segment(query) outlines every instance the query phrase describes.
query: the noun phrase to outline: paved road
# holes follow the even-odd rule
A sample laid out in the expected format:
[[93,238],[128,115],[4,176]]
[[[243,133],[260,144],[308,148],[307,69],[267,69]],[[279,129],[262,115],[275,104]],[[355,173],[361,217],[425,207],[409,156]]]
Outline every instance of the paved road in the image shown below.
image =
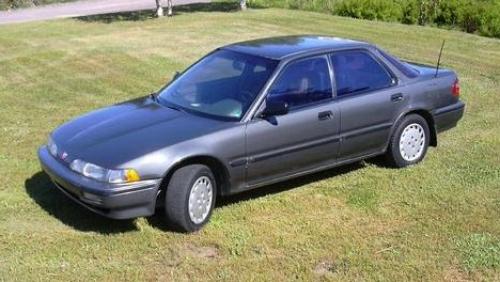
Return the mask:
[[[81,1],[69,3],[48,5],[44,6],[31,8],[8,11],[0,11],[0,24],[6,24],[24,22],[64,18],[102,14],[131,11],[136,11],[150,9],[155,9],[155,0],[87,0],[85,1]],[[210,0],[173,0],[174,5],[181,5],[195,3],[210,2]]]

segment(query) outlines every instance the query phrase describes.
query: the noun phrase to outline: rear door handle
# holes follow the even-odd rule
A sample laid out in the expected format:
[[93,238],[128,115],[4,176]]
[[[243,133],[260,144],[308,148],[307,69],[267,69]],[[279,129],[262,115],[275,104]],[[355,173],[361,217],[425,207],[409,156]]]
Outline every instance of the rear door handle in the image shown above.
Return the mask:
[[333,114],[332,111],[326,111],[318,113],[318,118],[320,121],[325,120],[329,120],[333,118]]
[[402,93],[399,93],[391,95],[391,101],[393,102],[397,102],[403,100],[404,97]]

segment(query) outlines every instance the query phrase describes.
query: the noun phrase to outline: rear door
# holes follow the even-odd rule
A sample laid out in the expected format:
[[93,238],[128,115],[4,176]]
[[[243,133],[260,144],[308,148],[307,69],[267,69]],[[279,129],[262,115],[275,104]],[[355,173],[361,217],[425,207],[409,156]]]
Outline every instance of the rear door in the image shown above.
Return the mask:
[[397,115],[408,100],[404,91],[404,87],[399,85],[396,77],[384,63],[368,50],[364,49],[338,51],[330,55],[335,77],[336,91],[336,99],[341,113],[341,144],[339,154],[339,160],[359,157],[380,152],[384,150],[390,134],[391,127]]
[[285,101],[289,106],[289,112],[284,115],[262,118],[255,118],[247,124],[247,154],[248,158],[247,179],[249,186],[253,186],[321,165],[322,163],[334,161],[339,147],[339,135],[340,118],[338,109],[332,98],[333,94],[331,77],[332,75],[327,56],[323,55],[291,62],[284,68],[267,93],[266,101],[275,100]]

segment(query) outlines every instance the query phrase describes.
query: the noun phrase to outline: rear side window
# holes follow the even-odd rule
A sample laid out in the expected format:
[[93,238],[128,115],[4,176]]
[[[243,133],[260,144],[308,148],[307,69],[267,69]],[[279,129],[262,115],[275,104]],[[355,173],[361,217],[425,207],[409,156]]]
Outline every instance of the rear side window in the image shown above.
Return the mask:
[[295,108],[304,106],[324,100],[332,98],[332,90],[330,77],[328,63],[325,57],[315,57],[293,62],[287,65],[271,88],[268,95],[268,100],[277,100],[287,102],[290,108]]
[[359,50],[351,50],[349,51],[340,51],[333,54],[331,56],[335,76],[337,92],[337,96],[342,97],[350,94],[354,94],[382,89],[391,86],[394,81],[392,77],[385,68],[381,65],[369,54],[365,51]]
[[394,66],[406,76],[410,78],[414,78],[418,76],[419,72],[408,65],[408,64],[401,61],[395,57],[392,56],[382,50],[378,49],[379,53]]

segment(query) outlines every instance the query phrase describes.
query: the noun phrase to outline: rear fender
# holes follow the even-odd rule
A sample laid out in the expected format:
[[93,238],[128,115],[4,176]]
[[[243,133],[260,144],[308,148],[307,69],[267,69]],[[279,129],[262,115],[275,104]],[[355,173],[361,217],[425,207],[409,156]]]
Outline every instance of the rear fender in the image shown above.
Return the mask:
[[[390,135],[388,136],[392,137],[398,126],[405,116],[412,114],[417,114],[423,117],[427,122],[429,127],[430,135],[430,140],[429,145],[433,147],[437,147],[437,133],[434,119],[430,111],[424,108],[409,108],[402,112],[396,119],[391,128]],[[387,140],[385,148],[387,149],[389,145],[390,139]]]

